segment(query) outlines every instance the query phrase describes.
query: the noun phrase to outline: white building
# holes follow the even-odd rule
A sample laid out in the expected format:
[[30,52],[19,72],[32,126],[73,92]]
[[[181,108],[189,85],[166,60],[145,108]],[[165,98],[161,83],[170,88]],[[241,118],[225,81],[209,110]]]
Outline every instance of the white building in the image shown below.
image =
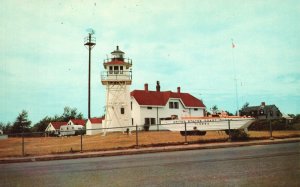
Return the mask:
[[[127,126],[131,125],[130,97],[130,87],[132,79],[132,70],[131,72],[132,60],[124,58],[124,52],[120,50],[118,46],[117,46],[116,50],[112,52],[112,58],[105,60],[103,64],[105,70],[101,74],[101,81],[106,90],[105,120],[103,122],[103,127],[108,128],[112,128],[107,131],[124,131]],[[125,127],[120,129],[114,127]]]
[[143,125],[145,130],[149,129],[152,130],[158,130],[159,128],[158,124],[159,124],[161,119],[170,118],[177,118],[189,116],[205,116],[205,106],[202,101],[188,93],[182,93],[179,86],[177,89],[177,92],[167,91],[160,91],[160,87],[159,82],[157,82],[156,91],[152,91],[148,90],[148,84],[145,84],[144,90],[135,90],[131,92],[131,105],[132,125]]
[[102,128],[102,122],[103,118],[92,118],[88,119],[88,120],[86,124],[86,135],[92,135],[99,134],[103,132],[103,131],[99,129]]
[[82,130],[85,130],[85,126],[86,122],[85,120],[77,119],[72,119],[66,124],[68,125],[64,125],[60,126],[60,135],[64,136],[67,135],[74,135],[82,133]]
[[50,122],[46,128],[45,131],[48,135],[59,135],[60,131],[60,127],[63,125],[67,125],[67,122]]

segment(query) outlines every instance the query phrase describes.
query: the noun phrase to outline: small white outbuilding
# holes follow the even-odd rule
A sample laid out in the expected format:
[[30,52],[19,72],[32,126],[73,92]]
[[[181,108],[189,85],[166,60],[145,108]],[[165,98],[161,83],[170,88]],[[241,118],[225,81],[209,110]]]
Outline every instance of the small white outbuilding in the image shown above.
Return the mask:
[[86,135],[93,135],[102,133],[102,130],[100,128],[104,127],[102,125],[103,118],[91,118],[89,119],[88,120],[86,124]]

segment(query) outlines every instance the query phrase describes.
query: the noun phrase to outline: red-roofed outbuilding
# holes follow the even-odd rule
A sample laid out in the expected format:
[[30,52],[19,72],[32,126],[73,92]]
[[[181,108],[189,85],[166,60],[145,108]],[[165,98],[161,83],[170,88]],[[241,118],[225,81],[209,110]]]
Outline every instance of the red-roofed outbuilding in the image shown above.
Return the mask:
[[70,119],[68,123],[68,125],[80,125],[85,126],[86,124],[86,120],[80,119]]
[[99,128],[102,128],[102,121],[105,119],[103,118],[92,118],[88,119],[88,120],[86,124],[86,134],[89,135],[93,135],[98,134],[102,132],[102,129]]

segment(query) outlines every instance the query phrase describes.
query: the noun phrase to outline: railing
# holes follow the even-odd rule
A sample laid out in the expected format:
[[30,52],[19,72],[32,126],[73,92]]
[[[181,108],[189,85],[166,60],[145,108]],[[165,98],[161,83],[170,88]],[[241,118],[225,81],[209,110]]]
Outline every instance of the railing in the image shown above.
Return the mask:
[[[104,63],[106,63],[116,60],[120,59],[118,58],[106,58],[108,59],[104,59],[103,62]],[[123,58],[120,60],[124,61],[124,62],[129,64],[132,65],[132,59],[127,58]]]
[[131,81],[132,79],[132,71],[115,70],[108,70],[110,71],[105,71],[101,72],[101,80],[104,81]]
[[[187,125],[191,123],[187,123],[182,124],[182,132],[170,132],[165,130],[163,126],[173,125],[171,124],[156,124],[159,128],[150,132],[145,131],[145,125],[127,126],[123,126],[111,128],[103,128],[79,130],[74,136],[59,136],[45,132],[34,132],[22,133],[8,134],[8,140],[4,139],[0,141],[8,141],[3,143],[0,152],[0,157],[18,156],[39,155],[76,152],[93,151],[100,151],[121,148],[137,148],[141,146],[162,145],[173,145],[180,144],[199,143],[199,138],[194,136],[188,136],[192,134],[187,129]],[[231,127],[231,122],[233,121],[228,120],[228,126],[227,133],[222,134],[216,133],[222,141],[231,140],[232,132],[235,132]],[[272,127],[270,121],[270,138],[273,138],[272,133]],[[87,131],[94,132],[92,136],[85,135]],[[100,135],[107,131],[106,137]],[[209,136],[205,142],[208,140],[209,140]],[[205,136],[201,138],[202,140]]]
[[94,44],[96,43],[96,38],[92,36],[91,37],[91,38],[88,36],[84,38],[84,43],[87,44],[91,43]]

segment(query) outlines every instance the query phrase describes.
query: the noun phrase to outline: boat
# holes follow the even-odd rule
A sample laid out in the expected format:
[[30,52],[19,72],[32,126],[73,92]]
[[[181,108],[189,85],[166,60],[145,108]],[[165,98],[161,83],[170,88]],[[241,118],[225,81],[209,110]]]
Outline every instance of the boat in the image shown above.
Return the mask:
[[255,121],[255,118],[251,117],[243,116],[238,116],[216,115],[210,115],[212,116],[202,117],[183,117],[180,119],[175,119],[161,120],[161,127],[165,129],[166,130],[178,132],[178,131],[183,135],[205,135],[207,131],[225,131],[229,135],[229,131],[242,130],[246,131],[247,133],[247,129],[251,124],[251,123]]

